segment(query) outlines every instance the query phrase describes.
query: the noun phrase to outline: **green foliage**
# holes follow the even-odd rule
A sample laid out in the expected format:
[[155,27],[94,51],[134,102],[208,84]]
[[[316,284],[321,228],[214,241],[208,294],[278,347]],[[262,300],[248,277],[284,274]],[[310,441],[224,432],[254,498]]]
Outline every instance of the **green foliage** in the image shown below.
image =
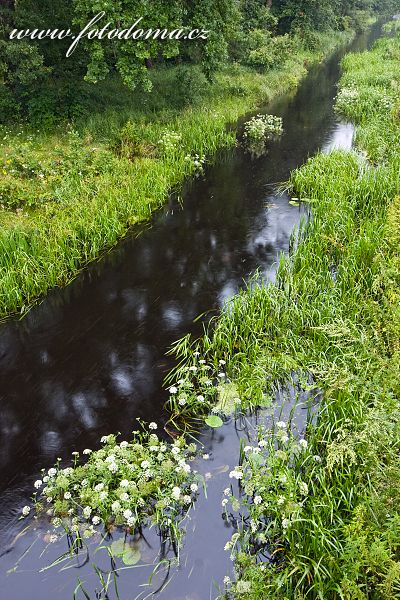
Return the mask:
[[[291,408],[289,423],[279,421],[268,431],[258,431],[255,442],[241,447],[237,466],[229,476],[240,481],[240,497],[235,496],[228,487],[221,502],[228,514],[244,509],[236,521],[238,529],[226,546],[235,562],[236,582],[226,581],[226,598],[278,599],[297,598],[397,598],[400,590],[399,531],[400,414],[399,410],[400,268],[399,258],[400,220],[399,144],[392,144],[400,129],[396,100],[399,80],[398,57],[400,38],[379,42],[371,53],[345,57],[341,90],[352,89],[355,93],[338,95],[338,108],[346,118],[354,117],[357,125],[356,145],[377,163],[373,164],[355,152],[335,152],[316,156],[291,174],[290,187],[298,202],[306,201],[312,205],[311,219],[301,227],[293,254],[280,260],[276,285],[254,279],[245,290],[233,297],[196,347],[202,356],[213,356],[214,364],[221,355],[227,372],[240,393],[241,408],[259,406],[286,383],[302,394],[312,391],[320,396],[317,419],[310,408],[305,426],[305,438],[298,440],[296,406]],[[183,373],[192,361],[189,342],[186,338],[179,371]],[[384,94],[392,99],[390,110],[381,105]],[[263,562],[266,556],[271,557],[268,566]],[[374,126],[374,136],[367,135]]]
[[[323,54],[311,53],[300,48],[285,66],[263,75],[238,65],[218,71],[215,81],[206,87],[202,105],[178,109],[174,100],[175,70],[170,68],[154,69],[151,75],[156,95],[148,95],[139,90],[131,93],[116,76],[96,88],[86,89],[88,105],[93,109],[76,123],[79,140],[67,133],[72,128],[59,125],[57,133],[32,131],[26,128],[0,128],[0,162],[5,168],[4,206],[8,210],[0,210],[0,316],[25,311],[51,287],[68,283],[82,267],[118,241],[130,225],[148,219],[153,210],[162,205],[169,191],[186,177],[201,172],[205,161],[221,147],[235,145],[237,135],[225,124],[235,122],[239,116],[281,93],[294,88],[305,73],[304,63],[320,60]],[[324,52],[349,39],[348,33],[324,36]],[[6,161],[15,156],[20,163],[34,166],[29,178],[22,168],[10,174]],[[20,148],[25,146],[29,135],[31,140],[22,158]],[[171,134],[180,136],[178,144],[171,138]]]
[[[34,505],[37,513],[51,513],[53,527],[77,533],[84,527],[84,537],[88,537],[95,532],[96,526],[124,526],[133,532],[148,522],[157,525],[162,530],[169,530],[173,525],[177,531],[177,524],[195,500],[201,478],[193,473],[188,462],[193,458],[196,448],[195,444],[188,445],[181,437],[172,444],[160,440],[155,432],[157,425],[151,422],[148,430],[135,432],[131,442],[124,441],[117,443],[114,434],[102,438],[103,447],[95,451],[87,449],[83,452],[89,459],[80,464],[78,453],[74,453],[73,466],[62,468],[59,463],[47,471],[42,469],[42,479],[35,483],[36,489],[41,490],[34,495]],[[116,549],[114,545],[113,550],[122,555],[126,563],[133,564],[137,557],[131,555],[125,547]],[[28,507],[24,507],[23,515],[29,514]]]

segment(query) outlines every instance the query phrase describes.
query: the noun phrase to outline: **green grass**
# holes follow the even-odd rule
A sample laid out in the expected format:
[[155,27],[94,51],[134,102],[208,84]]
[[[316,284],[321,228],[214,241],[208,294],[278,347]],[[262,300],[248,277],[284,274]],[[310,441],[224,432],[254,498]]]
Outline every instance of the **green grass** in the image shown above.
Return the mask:
[[[161,206],[170,192],[196,171],[196,154],[202,159],[211,160],[217,149],[235,145],[235,133],[227,129],[227,124],[235,122],[240,115],[295,87],[306,72],[306,67],[321,58],[350,37],[349,33],[321,35],[319,51],[305,51],[298,43],[297,53],[281,67],[263,74],[233,65],[220,72],[198,101],[187,107],[177,107],[174,103],[174,72],[170,69],[155,71],[153,76],[155,92],[150,96],[130,93],[111,80],[89,99],[91,114],[72,126],[59,127],[57,133],[47,134],[22,127],[3,128],[0,137],[0,170],[2,177],[0,184],[0,291],[0,319],[15,313],[22,314],[52,287],[68,283],[84,265],[97,258],[120,239],[131,225],[149,218],[152,212]],[[181,139],[172,147],[164,148],[158,141],[169,132],[175,132]]]
[[[230,301],[196,346],[202,356],[225,360],[227,374],[234,383],[245,410],[272,400],[279,383],[299,382],[305,390],[312,388],[322,390],[317,422],[309,420],[306,431],[307,451],[300,455],[284,448],[274,428],[267,432],[268,447],[261,461],[255,465],[241,455],[245,474],[241,500],[255,520],[257,535],[242,525],[233,549],[237,580],[226,592],[228,598],[277,599],[392,599],[400,597],[400,453],[400,342],[400,197],[400,160],[399,133],[400,38],[379,41],[371,53],[345,56],[337,109],[357,124],[356,151],[318,155],[290,175],[289,190],[312,207],[312,217],[301,229],[293,253],[280,261],[276,285],[261,283],[257,278]],[[267,568],[257,561],[257,539],[280,559]],[[297,494],[300,482],[307,484],[309,494],[300,501]],[[188,340],[180,345],[181,355],[191,362]],[[282,506],[269,500],[283,496]],[[259,505],[252,501],[256,494],[263,498]],[[295,423],[289,423],[288,434],[292,445],[291,430]],[[177,373],[185,373],[185,361]]]

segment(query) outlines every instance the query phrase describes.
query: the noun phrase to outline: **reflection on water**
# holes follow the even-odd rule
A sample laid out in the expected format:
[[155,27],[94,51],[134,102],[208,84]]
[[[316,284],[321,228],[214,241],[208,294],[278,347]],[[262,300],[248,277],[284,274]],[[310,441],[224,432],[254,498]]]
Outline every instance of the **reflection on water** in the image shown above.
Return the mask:
[[[187,333],[200,334],[203,323],[192,321],[203,312],[207,320],[256,268],[273,280],[278,253],[287,251],[290,234],[303,211],[288,204],[288,198],[277,194],[275,184],[286,179],[291,171],[319,149],[351,145],[352,126],[337,123],[331,107],[339,74],[338,56],[313,70],[293,97],[282,97],[265,111],[283,116],[284,134],[270,145],[269,153],[255,160],[241,150],[220,154],[215,165],[207,168],[204,178],[187,187],[184,193],[184,210],[174,198],[154,218],[150,226],[134,230],[106,258],[93,265],[66,289],[54,291],[22,321],[8,323],[0,327],[0,443],[1,495],[0,528],[3,553],[0,577],[4,597],[17,600],[32,597],[69,599],[76,584],[77,570],[37,573],[43,563],[38,549],[29,553],[18,578],[4,573],[36,538],[30,532],[14,541],[22,526],[18,521],[20,507],[27,502],[40,467],[52,465],[57,457],[66,458],[72,450],[97,446],[100,435],[118,431],[126,435],[132,430],[136,417],[164,422],[162,380],[172,363],[164,354],[172,342]],[[231,532],[221,517],[220,494],[226,485],[226,466],[235,466],[239,431],[234,427],[226,426],[205,436],[204,443],[215,455],[210,464],[209,500],[200,499],[190,521],[181,566],[171,572],[171,581],[162,594],[163,598],[209,599],[213,580],[220,581],[231,565],[222,549]],[[134,579],[126,577],[123,599],[134,597],[154,567],[136,569]],[[49,551],[54,558],[64,551],[55,543]],[[356,48],[364,49],[369,37],[359,37]],[[90,568],[83,573],[95,585]]]

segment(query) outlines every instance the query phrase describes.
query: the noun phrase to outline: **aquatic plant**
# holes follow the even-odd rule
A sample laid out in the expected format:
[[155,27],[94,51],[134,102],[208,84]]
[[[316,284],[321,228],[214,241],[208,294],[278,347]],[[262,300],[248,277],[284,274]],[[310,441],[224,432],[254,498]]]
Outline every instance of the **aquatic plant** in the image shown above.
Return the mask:
[[273,135],[277,135],[283,133],[283,125],[282,118],[271,115],[257,115],[245,123],[244,128],[244,137],[250,141],[254,141],[265,140]]
[[[188,444],[180,437],[172,443],[161,440],[155,432],[157,425],[150,422],[149,429],[134,433],[132,441],[117,443],[115,435],[104,436],[101,441],[104,447],[94,451],[87,449],[82,453],[88,459],[82,463],[78,452],[73,452],[73,466],[62,466],[60,461],[52,468],[42,471],[42,478],[35,483],[36,491],[32,501],[37,515],[47,515],[55,528],[61,527],[67,531],[78,533],[83,527],[85,537],[92,535],[96,528],[124,527],[133,532],[147,523],[156,525],[162,530],[178,531],[179,522],[195,501],[199,487],[203,481],[201,476],[192,471],[190,463],[196,452],[196,444]],[[27,516],[30,511],[28,506],[23,508],[22,515]]]

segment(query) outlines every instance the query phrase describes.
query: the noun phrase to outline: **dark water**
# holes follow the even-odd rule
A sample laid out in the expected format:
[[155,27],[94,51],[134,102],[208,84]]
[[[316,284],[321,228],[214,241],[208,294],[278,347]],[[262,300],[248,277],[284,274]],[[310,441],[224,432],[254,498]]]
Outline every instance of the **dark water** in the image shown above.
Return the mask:
[[[0,327],[0,532],[0,596],[12,600],[33,598],[72,599],[78,576],[88,582],[91,597],[95,598],[96,579],[90,565],[59,572],[58,568],[38,574],[38,570],[65,551],[63,544],[51,544],[45,556],[38,556],[45,545],[33,530],[15,540],[23,526],[18,520],[21,507],[27,503],[41,467],[50,467],[58,456],[65,458],[74,450],[97,446],[100,436],[117,430],[127,435],[133,428],[136,417],[163,423],[165,394],[160,383],[172,364],[164,355],[171,343],[188,332],[200,334],[202,325],[192,321],[201,313],[214,314],[257,267],[272,280],[278,255],[287,251],[291,231],[299,221],[301,210],[288,204],[288,197],[277,195],[275,184],[286,180],[290,172],[319,150],[352,146],[353,127],[336,121],[332,108],[342,52],[313,69],[294,95],[282,97],[265,111],[283,116],[285,134],[271,145],[268,155],[254,160],[241,149],[221,154],[203,177],[184,189],[183,206],[174,197],[154,218],[150,226],[132,231],[103,261],[93,265],[66,289],[54,291],[22,321],[10,322]],[[204,443],[211,453],[208,501],[201,497],[189,523],[180,568],[173,568],[161,598],[203,600],[217,596],[212,580],[220,583],[232,566],[223,546],[232,533],[221,517],[220,494],[227,485],[227,470],[236,464],[240,427],[234,422],[204,436]],[[145,565],[123,573],[120,578],[120,600],[134,599],[141,591],[153,567]],[[146,535],[152,550],[142,540],[143,560],[153,562],[159,543],[154,530]],[[356,39],[351,50],[365,50],[379,34],[378,28]],[[6,575],[32,543],[36,544],[20,562],[16,573]]]

